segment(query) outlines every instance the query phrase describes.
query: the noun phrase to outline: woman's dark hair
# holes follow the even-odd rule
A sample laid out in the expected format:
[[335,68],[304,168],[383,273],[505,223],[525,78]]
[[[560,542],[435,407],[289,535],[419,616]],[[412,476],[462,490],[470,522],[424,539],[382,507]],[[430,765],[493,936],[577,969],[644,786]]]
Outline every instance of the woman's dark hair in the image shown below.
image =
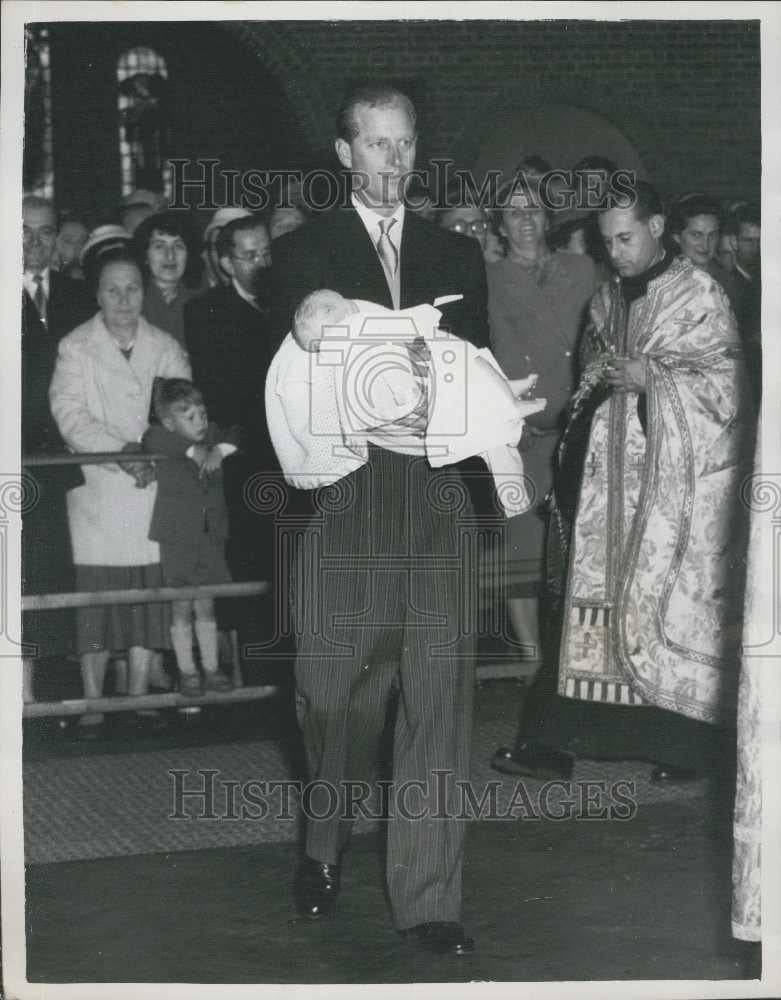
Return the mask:
[[707,194],[700,192],[688,192],[677,197],[670,203],[667,219],[667,229],[670,234],[680,234],[686,227],[691,219],[703,215],[715,217],[721,226],[723,219],[723,213],[720,203],[714,198]]
[[147,255],[154,233],[179,237],[184,241],[187,251],[187,262],[183,279],[185,284],[193,288],[200,276],[199,242],[196,238],[189,216],[177,211],[168,211],[149,216],[143,220],[135,231],[133,239],[134,250],[141,264],[142,272],[146,279],[150,273]]
[[532,194],[532,198],[538,198],[539,206],[544,209],[547,223],[550,225],[553,215],[552,210],[539,199],[540,192],[534,190],[541,178],[552,171],[551,165],[542,157],[536,154],[530,154],[520,160],[512,174],[500,178],[496,199],[496,203],[487,207],[489,223],[505,254],[509,251],[509,242],[501,230],[503,211],[507,208],[512,195],[518,190],[523,192],[528,191]]

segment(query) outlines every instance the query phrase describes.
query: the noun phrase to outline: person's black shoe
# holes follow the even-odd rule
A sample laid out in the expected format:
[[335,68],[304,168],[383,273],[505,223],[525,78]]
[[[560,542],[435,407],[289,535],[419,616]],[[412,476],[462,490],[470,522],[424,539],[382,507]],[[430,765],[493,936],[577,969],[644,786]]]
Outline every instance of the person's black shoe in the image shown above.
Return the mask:
[[574,755],[543,744],[529,742],[517,745],[514,749],[498,748],[491,761],[492,769],[507,774],[543,779],[553,779],[570,780],[574,766]]
[[297,875],[295,889],[295,901],[298,914],[313,920],[329,916],[333,913],[339,893],[341,868],[337,865],[318,862],[305,855]]
[[687,783],[698,780],[701,776],[697,770],[662,764],[657,766],[651,771],[650,782],[659,785],[671,785]]
[[472,938],[467,936],[461,924],[456,922],[443,922],[438,921],[419,924],[401,932],[403,936],[416,939],[418,944],[424,949],[435,954],[461,956],[472,953],[474,949],[474,942]]

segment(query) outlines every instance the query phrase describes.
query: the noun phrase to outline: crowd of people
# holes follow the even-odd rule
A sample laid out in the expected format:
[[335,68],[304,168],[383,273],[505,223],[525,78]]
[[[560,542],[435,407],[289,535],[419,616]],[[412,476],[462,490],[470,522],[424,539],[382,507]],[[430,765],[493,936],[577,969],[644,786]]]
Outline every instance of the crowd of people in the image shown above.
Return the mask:
[[[247,477],[276,468],[265,429],[261,384],[272,354],[268,331],[270,221],[238,208],[220,209],[209,222],[199,248],[189,214],[161,210],[161,197],[142,191],[125,200],[117,219],[90,229],[70,217],[59,226],[53,205],[33,195],[23,199],[24,281],[22,359],[23,452],[27,456],[96,452],[140,452],[149,441],[163,442],[150,432],[150,420],[160,432],[165,424],[156,401],[168,380],[186,380],[192,387],[191,404],[236,442],[223,468],[201,454],[196,440],[196,477],[161,490],[176,462],[151,462],[139,455],[120,462],[35,468],[36,502],[24,519],[23,589],[25,593],[159,587],[171,579],[160,554],[184,532],[187,511],[197,508],[205,525],[206,493],[227,497],[225,524],[209,523],[204,532],[227,548],[228,568],[194,561],[187,571],[192,584],[268,578],[268,541],[242,500]],[[173,649],[181,689],[191,694],[199,688],[181,608],[163,603],[81,608],[74,612],[34,612],[24,618],[24,638],[38,658],[79,656],[85,697],[101,697],[108,661],[114,662],[114,692],[133,696],[172,686],[162,653]],[[205,688],[225,690],[230,680],[216,669],[214,614],[196,601],[195,621]],[[79,735],[97,736],[104,721],[100,713],[87,713],[79,719]],[[25,700],[35,698],[33,656],[25,662]],[[154,727],[165,724],[160,712],[137,712],[137,721]]]
[[[275,595],[301,623],[294,673],[296,701],[311,777],[333,789],[368,779],[390,696],[398,692],[393,757],[394,781],[421,780],[440,770],[468,780],[475,631],[463,618],[463,580],[435,566],[458,557],[464,513],[509,515],[499,558],[516,649],[537,671],[513,748],[498,748],[493,767],[518,775],[570,777],[574,752],[652,757],[655,781],[685,781],[732,756],[746,535],[738,502],[739,485],[750,466],[760,384],[760,218],[749,202],[723,206],[706,192],[684,192],[663,204],[652,185],[636,180],[629,201],[556,211],[532,196],[552,170],[540,155],[525,155],[493,203],[405,200],[405,176],[414,168],[417,125],[412,102],[393,88],[365,88],[352,93],[340,112],[335,149],[342,167],[360,179],[348,205],[311,217],[303,204],[256,215],[237,207],[217,210],[197,244],[188,211],[169,211],[155,193],[137,192],[118,207],[117,217],[93,229],[34,195],[24,198],[23,453],[113,453],[114,460],[34,471],[40,499],[24,518],[24,591],[115,590],[277,578],[267,534],[245,499],[246,485],[260,474],[308,492],[312,515],[286,591]],[[310,356],[322,353],[325,334],[304,337],[314,292],[339,294],[314,300],[337,325],[364,311],[399,315],[429,303],[440,328],[497,367],[479,420],[496,420],[495,440],[433,461],[431,342],[408,344],[410,385],[384,384],[386,408],[359,428],[345,428],[344,405],[314,389]],[[77,609],[72,627],[65,614],[25,616],[25,641],[36,644],[39,657],[79,655],[85,696],[100,697],[110,656],[129,697],[167,683],[160,652],[172,649],[180,692],[190,696],[231,687],[219,669],[213,601],[204,599]],[[463,955],[473,944],[460,923],[463,822],[393,818],[389,823],[388,890],[396,926],[430,950]],[[315,920],[334,911],[351,823],[338,815],[309,821],[296,898],[300,913]],[[529,501],[520,513],[497,497],[516,471]],[[621,166],[592,155],[570,168],[609,176]],[[318,457],[315,477],[297,482],[296,454]],[[316,451],[319,426],[339,438],[340,447]],[[492,467],[493,444],[513,453],[506,468]],[[25,698],[35,697],[33,663],[26,662]],[[80,720],[90,734],[103,719],[92,712]],[[434,810],[433,785],[420,799]],[[158,713],[138,715],[158,726]]]

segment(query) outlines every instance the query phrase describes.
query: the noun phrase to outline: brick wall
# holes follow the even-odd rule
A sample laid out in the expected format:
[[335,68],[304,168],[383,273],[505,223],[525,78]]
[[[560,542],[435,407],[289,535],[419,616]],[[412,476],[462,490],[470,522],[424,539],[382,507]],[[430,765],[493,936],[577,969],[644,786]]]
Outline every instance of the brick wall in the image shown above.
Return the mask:
[[322,165],[331,154],[334,116],[346,83],[362,77],[385,75],[409,87],[422,119],[419,158],[452,157],[459,166],[469,167],[514,111],[556,104],[585,109],[605,117],[634,147],[663,195],[697,186],[725,199],[758,196],[760,176],[760,79],[758,22],[407,21],[261,22],[236,21],[215,23],[51,24],[57,188],[60,201],[79,210],[108,212],[117,200],[118,168],[114,64],[120,51],[137,43],[155,46],[167,58],[172,82],[172,148],[175,156],[216,156],[232,168]]
[[362,76],[383,75],[411,84],[422,115],[425,156],[453,156],[462,166],[471,166],[498,123],[515,108],[554,103],[568,104],[598,112],[612,122],[636,147],[650,175],[665,194],[697,186],[721,197],[758,196],[760,177],[760,77],[758,21],[597,22],[559,21],[500,22],[496,21],[406,22],[291,22],[226,24],[286,86],[288,98],[314,151],[321,151],[330,140],[333,116],[346,81]]

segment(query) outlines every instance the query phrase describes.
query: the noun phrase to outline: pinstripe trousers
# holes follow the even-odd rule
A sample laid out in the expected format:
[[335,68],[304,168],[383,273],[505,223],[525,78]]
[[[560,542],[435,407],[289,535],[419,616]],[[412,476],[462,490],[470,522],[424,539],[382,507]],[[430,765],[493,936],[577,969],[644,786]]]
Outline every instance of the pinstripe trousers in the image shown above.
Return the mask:
[[432,470],[425,460],[371,447],[368,464],[318,494],[317,510],[297,548],[291,581],[294,620],[297,631],[296,702],[313,788],[307,824],[306,853],[319,862],[337,863],[349,837],[353,819],[344,816],[345,783],[371,781],[390,695],[398,689],[393,748],[393,792],[410,783],[404,809],[390,799],[387,854],[387,885],[395,924],[400,930],[428,921],[460,919],[464,834],[454,782],[468,780],[474,673],[474,633],[469,620],[474,579],[465,579],[464,551],[473,521],[471,502],[457,470]]

